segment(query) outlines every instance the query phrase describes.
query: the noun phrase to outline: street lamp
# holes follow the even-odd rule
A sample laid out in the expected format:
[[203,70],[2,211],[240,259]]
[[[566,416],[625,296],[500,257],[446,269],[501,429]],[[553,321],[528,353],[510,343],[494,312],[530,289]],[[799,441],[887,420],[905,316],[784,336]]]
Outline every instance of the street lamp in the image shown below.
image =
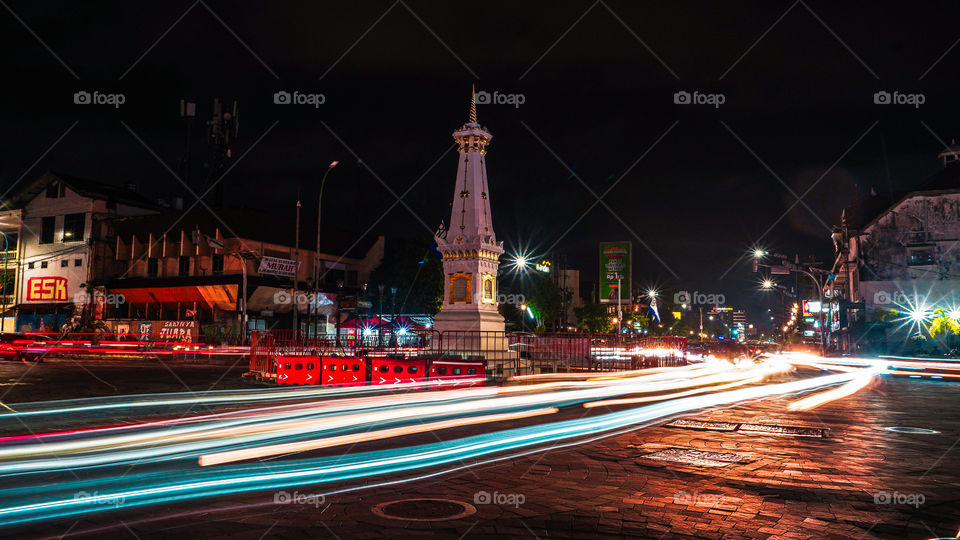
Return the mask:
[[760,259],[767,255],[767,253],[764,249],[757,248],[753,250],[753,257],[757,259]]
[[769,279],[766,279],[762,281],[761,286],[764,289],[771,289],[775,286],[773,281]]
[[[319,296],[320,288],[320,258],[321,224],[322,198],[325,182],[328,175],[332,169],[338,165],[339,161],[332,161],[323,175],[321,181],[318,198],[317,238],[316,249],[316,256],[314,272],[315,298]],[[317,320],[319,314],[317,312]]]

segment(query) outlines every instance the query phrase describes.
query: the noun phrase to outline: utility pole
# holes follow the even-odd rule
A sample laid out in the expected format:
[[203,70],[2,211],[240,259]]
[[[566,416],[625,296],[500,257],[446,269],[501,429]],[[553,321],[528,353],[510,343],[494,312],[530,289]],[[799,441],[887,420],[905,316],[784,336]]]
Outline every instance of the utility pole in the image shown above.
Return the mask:
[[699,320],[700,318],[699,324],[700,330],[699,335],[701,345],[703,342],[704,334],[703,329],[704,331],[703,324],[703,307],[699,305]]
[[618,335],[622,333],[622,322],[623,314],[622,316],[621,297],[621,288],[622,274],[618,273],[616,275],[618,285],[617,288],[617,311],[618,331]]
[[299,254],[300,218],[301,203],[300,198],[300,190],[298,186],[298,194],[296,206],[295,244],[294,269],[294,274],[291,287],[292,311],[292,325],[294,332],[294,338],[295,340],[299,329],[298,324],[298,309],[297,286],[299,265],[300,261]]
[[381,283],[382,284],[378,284],[379,302],[378,330],[378,336],[377,343],[378,347],[382,347],[383,318],[383,298],[385,286]]

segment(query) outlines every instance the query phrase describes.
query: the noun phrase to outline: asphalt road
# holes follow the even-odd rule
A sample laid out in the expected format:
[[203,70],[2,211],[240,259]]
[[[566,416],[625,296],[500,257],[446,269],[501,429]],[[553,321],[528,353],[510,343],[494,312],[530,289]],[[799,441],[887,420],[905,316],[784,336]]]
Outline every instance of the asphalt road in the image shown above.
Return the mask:
[[[952,456],[960,436],[960,415],[953,406],[956,383],[882,378],[857,394],[810,411],[786,412],[786,404],[797,397],[769,399],[722,409],[697,411],[689,419],[722,422],[699,429],[667,426],[668,418],[618,435],[570,446],[548,445],[529,455],[499,455],[496,461],[468,460],[459,465],[336,483],[318,490],[307,486],[227,495],[141,508],[117,507],[108,512],[47,521],[6,530],[13,537],[57,536],[167,538],[176,536],[238,538],[287,537],[373,538],[429,535],[446,538],[504,536],[508,537],[793,538],[926,538],[955,535],[960,524],[960,470]],[[3,402],[34,401],[38,392],[61,399],[102,394],[103,388],[82,389],[103,377],[120,394],[167,391],[204,390],[211,387],[243,388],[238,372],[196,367],[167,369],[102,366],[65,369],[62,365],[36,367],[27,372],[21,366],[0,366],[3,377],[34,383],[11,387],[27,398]],[[399,441],[360,443],[349,451],[355,453],[448,440],[483,432],[478,426],[413,435]],[[801,426],[824,437],[771,435],[743,429],[744,424]],[[551,422],[601,413],[565,405]],[[663,451],[669,460],[677,450],[699,450],[693,462],[683,463],[650,456]],[[924,435],[886,431],[893,426],[920,427],[938,432]],[[413,498],[444,499],[440,501],[383,505],[392,501]],[[66,472],[49,472],[48,483],[68,481]],[[467,514],[456,518],[456,502],[467,503]],[[343,455],[341,449],[312,453],[317,457]],[[429,519],[421,522],[387,517],[393,514]],[[535,422],[525,418],[500,428],[519,427]],[[796,379],[797,373],[764,382]]]

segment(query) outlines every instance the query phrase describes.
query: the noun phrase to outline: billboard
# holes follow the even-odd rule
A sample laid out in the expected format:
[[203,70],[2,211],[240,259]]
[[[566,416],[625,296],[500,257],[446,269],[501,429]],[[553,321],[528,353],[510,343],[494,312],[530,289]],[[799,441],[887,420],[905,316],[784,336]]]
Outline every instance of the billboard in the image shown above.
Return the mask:
[[600,273],[599,277],[600,289],[600,295],[599,299],[601,303],[617,303],[618,275],[620,279],[620,287],[622,287],[621,300],[628,303],[631,301],[631,289],[632,267],[631,263],[632,249],[632,242],[625,241],[621,242],[600,242]]
[[258,271],[261,274],[267,274],[284,277],[294,277],[297,267],[297,261],[282,258],[270,257],[262,257]]
[[821,302],[817,300],[802,300],[802,313],[805,318],[812,315],[821,313]]

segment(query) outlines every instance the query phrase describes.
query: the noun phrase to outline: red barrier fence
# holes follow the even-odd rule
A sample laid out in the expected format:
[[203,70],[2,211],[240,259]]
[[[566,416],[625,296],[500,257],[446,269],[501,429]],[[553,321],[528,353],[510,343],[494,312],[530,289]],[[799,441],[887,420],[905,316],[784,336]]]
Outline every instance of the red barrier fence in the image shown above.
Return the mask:
[[323,335],[318,337],[309,337],[291,330],[256,331],[251,334],[250,371],[269,377],[277,375],[277,358],[305,356],[340,357],[358,357],[368,359],[372,367],[371,382],[397,379],[405,380],[422,378],[427,365],[412,365],[416,360],[426,358],[432,361],[466,362],[473,366],[483,364],[485,375],[496,377],[530,373],[597,371],[618,371],[685,363],[687,339],[683,337],[649,337],[606,334],[566,333],[521,333],[453,331],[443,332],[413,332],[388,338]]

